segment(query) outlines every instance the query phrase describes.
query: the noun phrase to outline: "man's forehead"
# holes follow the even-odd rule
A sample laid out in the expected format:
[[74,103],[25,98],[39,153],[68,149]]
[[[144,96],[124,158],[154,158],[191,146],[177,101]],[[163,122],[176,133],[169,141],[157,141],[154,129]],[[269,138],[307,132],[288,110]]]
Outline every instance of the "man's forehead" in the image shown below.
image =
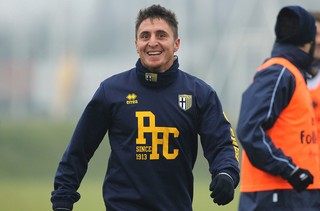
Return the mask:
[[138,31],[139,31],[143,30],[147,28],[148,29],[153,29],[157,30],[158,29],[163,31],[166,30],[170,30],[170,26],[169,25],[165,20],[158,18],[154,18],[152,19],[148,18],[141,22],[141,24],[139,26]]

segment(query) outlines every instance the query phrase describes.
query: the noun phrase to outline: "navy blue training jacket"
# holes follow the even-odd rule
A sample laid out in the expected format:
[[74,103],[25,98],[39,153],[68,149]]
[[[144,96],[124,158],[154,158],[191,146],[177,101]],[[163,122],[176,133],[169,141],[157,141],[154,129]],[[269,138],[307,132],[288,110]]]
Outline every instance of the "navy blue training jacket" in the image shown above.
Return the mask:
[[[272,141],[265,131],[271,128],[276,121],[280,114],[286,107],[289,103],[295,89],[295,79],[291,72],[280,65],[273,65],[257,72],[252,83],[244,92],[242,96],[242,100],[239,118],[237,128],[237,135],[241,144],[246,152],[251,163],[257,168],[273,175],[279,175],[285,178],[294,170],[288,165],[295,166],[291,158],[285,155],[281,149],[275,147]],[[308,54],[294,46],[275,43],[270,57],[280,57],[288,60],[300,70],[302,75],[306,78],[306,72],[310,65],[312,60]]]
[[239,181],[239,171],[235,148],[237,148],[230,124],[225,118],[221,104],[215,91],[203,81],[178,69],[179,68],[178,57],[172,67],[164,73],[156,74],[147,71],[141,64],[140,60],[136,63],[136,67],[128,71],[113,76],[103,81],[84,111],[75,130],[69,145],[64,154],[60,163],[56,174],[52,196],[53,207],[63,207],[72,208],[73,203],[79,200],[78,188],[87,170],[89,160],[92,156],[107,132],[111,148],[111,152],[103,188],[103,196],[108,211],[119,210],[141,211],[146,210],[182,210],[186,211],[192,210],[193,188],[193,176],[192,172],[196,159],[198,147],[198,135],[200,135],[205,157],[208,161],[210,173],[214,176],[220,172],[225,172],[231,175],[236,187]]

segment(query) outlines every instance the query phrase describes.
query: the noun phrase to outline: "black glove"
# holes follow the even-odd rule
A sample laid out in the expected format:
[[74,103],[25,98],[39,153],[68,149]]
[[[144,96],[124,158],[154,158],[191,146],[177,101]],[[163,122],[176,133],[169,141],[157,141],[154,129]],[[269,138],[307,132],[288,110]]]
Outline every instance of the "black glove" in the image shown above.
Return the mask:
[[64,208],[58,208],[54,209],[54,211],[72,211],[70,209]]
[[293,187],[297,192],[301,192],[305,190],[310,184],[313,184],[313,176],[308,170],[299,168],[295,170],[291,174],[287,180]]
[[225,205],[232,201],[234,197],[234,184],[233,180],[229,175],[224,173],[220,173],[214,177],[210,185],[210,191],[212,191],[211,195],[209,195],[213,198],[213,202],[219,205]]

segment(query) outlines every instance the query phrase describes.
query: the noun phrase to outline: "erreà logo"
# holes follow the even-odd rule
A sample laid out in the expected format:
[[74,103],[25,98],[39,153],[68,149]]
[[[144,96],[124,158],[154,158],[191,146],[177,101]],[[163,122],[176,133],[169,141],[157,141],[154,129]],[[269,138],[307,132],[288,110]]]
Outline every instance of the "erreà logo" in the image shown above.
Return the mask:
[[178,103],[180,108],[186,111],[187,110],[190,108],[191,108],[192,104],[192,95],[190,95],[182,94],[178,96]]
[[126,104],[138,104],[137,95],[135,93],[131,93],[127,95],[126,100],[127,98]]

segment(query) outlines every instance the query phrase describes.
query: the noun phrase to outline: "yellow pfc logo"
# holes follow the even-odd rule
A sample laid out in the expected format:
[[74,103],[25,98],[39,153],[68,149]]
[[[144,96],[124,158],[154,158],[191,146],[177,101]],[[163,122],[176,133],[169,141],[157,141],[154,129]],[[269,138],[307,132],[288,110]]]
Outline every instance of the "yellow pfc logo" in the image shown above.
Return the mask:
[[[174,149],[173,152],[169,152],[169,137],[171,133],[174,138],[178,138],[179,132],[177,128],[171,127],[160,127],[155,125],[155,116],[152,112],[148,111],[140,111],[136,113],[137,120],[138,126],[138,136],[136,139],[137,148],[136,146],[136,160],[147,160],[148,158],[147,153],[150,153],[149,160],[158,160],[159,158],[158,146],[162,144],[162,154],[166,159],[170,160],[175,159],[178,155],[180,149]],[[152,147],[146,147],[146,139],[144,136],[145,133],[150,133],[152,138]],[[147,125],[145,124],[150,123]]]

